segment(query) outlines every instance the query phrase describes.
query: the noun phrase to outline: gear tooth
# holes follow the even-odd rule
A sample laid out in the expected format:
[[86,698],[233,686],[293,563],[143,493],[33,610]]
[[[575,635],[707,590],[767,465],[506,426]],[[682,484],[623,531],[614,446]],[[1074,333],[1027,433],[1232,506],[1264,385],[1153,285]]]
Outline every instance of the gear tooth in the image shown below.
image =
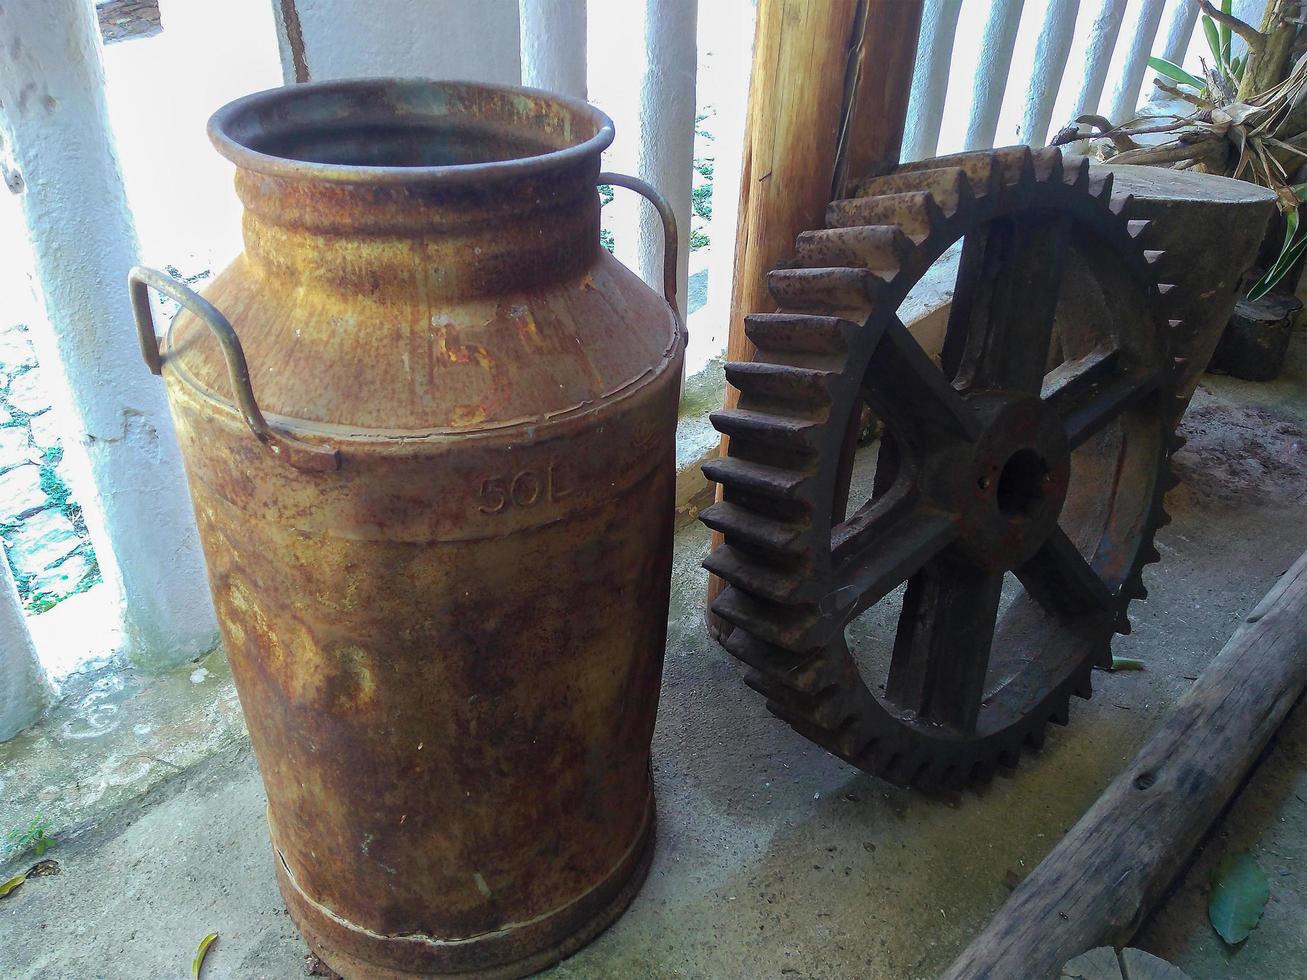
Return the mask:
[[1046,721],[1041,720],[1030,728],[1026,733],[1023,739],[1023,744],[1033,750],[1038,751],[1042,750],[1046,740]]
[[802,267],[821,267],[842,266],[867,269],[887,281],[897,275],[913,251],[914,245],[896,225],[877,225],[808,231],[799,235],[796,246],[796,259]]
[[756,361],[741,362],[729,362],[723,367],[727,381],[745,396],[751,396],[767,401],[775,401],[792,405],[824,406],[831,403],[833,390],[839,379],[838,373],[819,369]]
[[1134,197],[1131,193],[1112,197],[1108,208],[1115,214],[1120,215],[1128,214],[1134,207]]
[[1085,671],[1082,677],[1078,679],[1075,685],[1073,694],[1078,697],[1084,700],[1091,700],[1093,693],[1092,677],[1090,671]]
[[771,674],[787,670],[797,661],[797,656],[789,651],[764,643],[753,637],[743,630],[735,630],[722,645],[730,654],[751,668],[763,674]]
[[996,767],[996,759],[983,759],[975,762],[970,770],[969,781],[974,785],[986,785],[992,781]]
[[1162,485],[1163,493],[1167,493],[1179,486],[1181,482],[1180,478],[1168,468],[1162,479]]
[[839,356],[847,353],[849,336],[860,328],[858,324],[835,317],[797,314],[763,313],[745,315],[745,334],[760,351],[778,353],[821,354]]
[[734,542],[745,547],[791,559],[798,557],[801,551],[803,529],[800,525],[774,520],[752,512],[747,509],[726,501],[717,501],[700,513],[699,518],[706,526],[725,535],[728,542]]
[[859,186],[860,195],[865,197],[922,192],[929,194],[937,206],[946,213],[952,214],[962,204],[974,198],[972,183],[965,170],[960,167],[944,167],[915,170],[903,170],[864,181]]
[[1179,451],[1187,445],[1189,441],[1187,437],[1176,431],[1172,436],[1170,446],[1172,454]]
[[704,475],[710,480],[721,484],[726,491],[738,490],[742,492],[785,501],[802,501],[801,495],[808,481],[807,473],[730,457],[723,457],[703,462],[702,469]]
[[1127,231],[1130,237],[1138,240],[1142,240],[1152,223],[1150,220],[1140,219],[1127,220]]
[[1057,698],[1057,702],[1053,707],[1049,714],[1048,719],[1050,723],[1065,727],[1069,722],[1070,713],[1069,702],[1069,696],[1063,695]]
[[806,456],[814,455],[818,448],[818,441],[822,428],[820,423],[812,420],[743,409],[724,409],[709,413],[709,419],[716,430],[734,440],[757,443],[765,447]]
[[1166,250],[1145,249],[1144,254],[1145,260],[1150,266],[1159,267],[1159,263],[1163,262],[1167,254]]
[[822,594],[822,587],[801,568],[779,568],[728,544],[722,544],[710,552],[702,564],[706,570],[734,586],[754,596],[784,605],[791,605],[814,601]]
[[1087,191],[1089,186],[1090,178],[1090,161],[1088,157],[1079,155],[1072,156],[1064,154],[1064,183],[1077,189]]
[[769,291],[778,305],[784,309],[837,315],[858,321],[865,320],[869,315],[882,280],[867,270],[839,267],[780,269],[769,272],[766,278]]
[[1043,147],[1032,151],[1032,159],[1035,176],[1039,182],[1064,183],[1064,170],[1063,155],[1060,147]]
[[1120,635],[1130,635],[1132,631],[1132,624],[1127,613],[1122,613],[1113,626],[1114,632]]
[[923,192],[908,193],[838,200],[827,206],[826,223],[829,228],[893,224],[897,225],[905,235],[917,243],[923,241],[947,220],[930,194]]
[[1005,770],[1015,770],[1019,765],[1021,752],[1019,746],[1014,747],[1005,747],[999,750],[997,759],[999,767]]
[[1087,190],[1090,195],[1101,200],[1110,201],[1112,197],[1112,190],[1115,176],[1111,170],[1100,169],[1091,172]]
[[775,607],[759,601],[738,589],[729,586],[718,595],[711,607],[714,614],[743,631],[770,645],[796,651],[809,651],[820,645],[821,622],[811,611],[802,609],[778,611]]
[[1161,554],[1154,544],[1148,543],[1143,550],[1143,560],[1145,564],[1153,564],[1161,561]]

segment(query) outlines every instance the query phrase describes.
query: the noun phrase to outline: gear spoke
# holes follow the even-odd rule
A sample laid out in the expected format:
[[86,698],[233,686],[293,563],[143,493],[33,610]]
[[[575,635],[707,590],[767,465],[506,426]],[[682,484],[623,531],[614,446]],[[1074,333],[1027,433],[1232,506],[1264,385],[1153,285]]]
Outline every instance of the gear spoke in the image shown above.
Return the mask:
[[958,276],[958,283],[946,338],[944,360],[946,373],[956,372],[955,383],[961,390],[1005,390],[1038,393],[1047,366],[1071,220],[1066,214],[1039,212],[1022,216],[1022,220],[1000,219],[989,223],[981,235],[968,235]]
[[979,423],[964,401],[897,317],[892,317],[872,354],[862,386],[863,397],[905,446],[920,449],[939,434],[955,439],[973,440],[979,432]]
[[837,613],[846,622],[881,599],[956,539],[958,532],[953,517],[924,506],[915,500],[910,490],[900,490],[875,500],[837,528],[832,537],[832,558],[837,567],[836,586],[821,602],[822,612]]
[[973,732],[981,703],[1003,580],[1003,572],[975,568],[943,556],[927,564],[909,580],[901,612],[885,694],[896,705],[912,711],[919,717],[968,733]]
[[1122,372],[1114,370],[1117,352],[1104,356],[1083,358],[1084,364],[1079,372],[1054,379],[1053,385],[1045,387],[1046,401],[1063,420],[1068,443],[1073,450],[1085,443],[1115,419],[1121,416],[1158,390],[1166,379],[1162,372]]
[[1035,555],[1014,571],[1030,595],[1044,608],[1071,616],[1093,613],[1109,614],[1114,608],[1114,595],[1082,556],[1074,544],[1061,528],[1056,528],[1049,538]]

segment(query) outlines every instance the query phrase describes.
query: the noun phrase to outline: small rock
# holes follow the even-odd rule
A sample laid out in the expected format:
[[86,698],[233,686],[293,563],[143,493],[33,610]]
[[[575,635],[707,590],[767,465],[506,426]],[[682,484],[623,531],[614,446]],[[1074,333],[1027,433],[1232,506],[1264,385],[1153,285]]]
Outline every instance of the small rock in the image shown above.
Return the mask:
[[0,473],[15,466],[30,461],[30,451],[28,435],[26,427],[20,426],[0,427]]
[[52,569],[44,571],[31,582],[32,593],[57,599],[62,599],[72,594],[90,569],[90,561],[82,552],[76,552]]
[[0,371],[11,373],[19,369],[34,366],[36,362],[35,352],[25,331],[13,327],[0,333]]
[[41,369],[35,368],[13,378],[6,398],[10,406],[30,416],[37,415],[48,410],[52,400],[47,390]]
[[59,446],[61,437],[55,411],[48,411],[29,419],[32,436],[32,441],[35,446],[42,450],[54,448]]
[[35,465],[28,464],[18,466],[0,474],[0,524],[22,519],[40,510],[46,506],[48,499],[41,486],[39,469]]
[[81,543],[71,522],[59,510],[47,508],[24,520],[10,537],[10,559],[15,568],[22,574],[39,576],[68,557]]

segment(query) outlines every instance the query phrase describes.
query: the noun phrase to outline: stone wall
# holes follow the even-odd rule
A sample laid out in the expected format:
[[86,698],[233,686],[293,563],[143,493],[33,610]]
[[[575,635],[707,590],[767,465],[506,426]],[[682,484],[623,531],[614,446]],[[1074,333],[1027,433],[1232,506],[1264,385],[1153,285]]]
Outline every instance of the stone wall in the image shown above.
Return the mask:
[[79,507],[71,495],[62,470],[63,449],[54,427],[54,412],[25,325],[0,328],[0,538],[26,609],[38,613],[100,581],[99,569]]

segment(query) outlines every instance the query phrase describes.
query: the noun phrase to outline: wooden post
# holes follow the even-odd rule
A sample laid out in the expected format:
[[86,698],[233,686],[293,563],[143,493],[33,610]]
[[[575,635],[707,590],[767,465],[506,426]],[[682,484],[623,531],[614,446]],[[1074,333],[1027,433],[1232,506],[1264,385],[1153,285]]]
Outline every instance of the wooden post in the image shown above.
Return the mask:
[[[798,233],[822,226],[827,203],[842,192],[845,181],[888,169],[898,162],[922,9],[922,0],[759,0],[746,128],[727,354],[729,361],[749,361],[755,352],[744,332],[744,315],[776,308],[766,289],[765,275],[792,252]],[[720,592],[723,583],[709,576],[708,603]],[[736,404],[739,393],[727,385],[724,403],[729,408]],[[723,539],[714,532],[713,548]]]
[[1239,786],[1307,684],[1307,552],[1299,558],[1242,624],[1131,762],[1078,823],[1019,886],[945,975],[947,980],[1017,977],[1054,977],[1065,962],[1091,948],[1106,945],[1125,946]]

